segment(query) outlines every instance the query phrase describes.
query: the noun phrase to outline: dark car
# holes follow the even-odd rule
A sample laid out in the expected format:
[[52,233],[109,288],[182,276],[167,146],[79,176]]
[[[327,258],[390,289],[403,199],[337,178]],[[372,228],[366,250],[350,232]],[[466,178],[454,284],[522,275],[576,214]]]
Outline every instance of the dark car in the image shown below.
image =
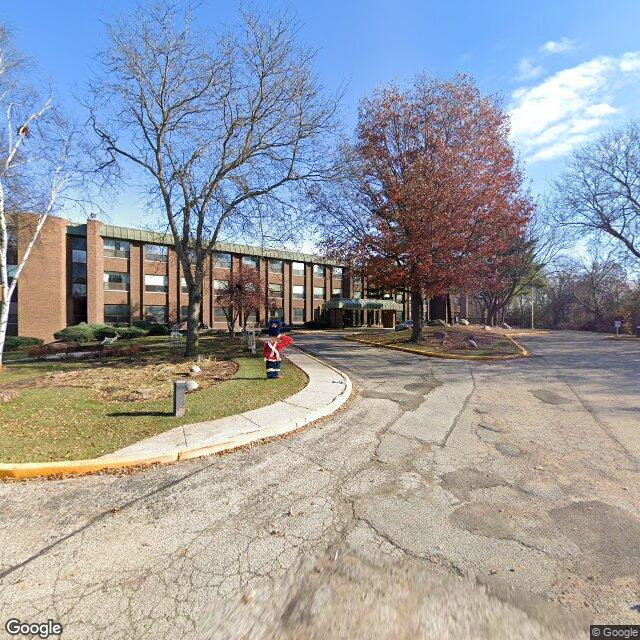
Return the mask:
[[398,331],[409,329],[413,329],[413,320],[406,320],[396,325],[395,330]]

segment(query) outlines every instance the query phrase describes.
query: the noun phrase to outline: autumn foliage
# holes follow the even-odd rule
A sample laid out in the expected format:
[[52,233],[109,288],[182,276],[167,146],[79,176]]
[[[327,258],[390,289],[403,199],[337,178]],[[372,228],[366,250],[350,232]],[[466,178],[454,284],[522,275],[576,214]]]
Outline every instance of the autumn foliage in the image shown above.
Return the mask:
[[[483,97],[473,82],[467,76],[457,76],[450,81],[442,82],[425,77],[419,78],[410,90],[403,92],[392,86],[361,102],[356,142],[350,149],[350,171],[361,210],[367,212],[361,234],[353,234],[350,248],[372,286],[411,291],[414,321],[420,317],[424,296],[434,296],[457,290],[470,290],[489,271],[495,276],[497,261],[503,260],[514,240],[520,237],[531,211],[531,205],[522,191],[522,178],[508,140],[508,118],[492,99]],[[414,322],[414,340],[420,335],[421,322]]]

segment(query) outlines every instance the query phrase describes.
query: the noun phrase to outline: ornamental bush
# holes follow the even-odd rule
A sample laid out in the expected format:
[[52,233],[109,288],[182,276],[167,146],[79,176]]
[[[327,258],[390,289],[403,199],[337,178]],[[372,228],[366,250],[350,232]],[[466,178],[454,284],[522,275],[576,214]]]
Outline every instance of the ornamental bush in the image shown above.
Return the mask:
[[141,337],[146,335],[149,333],[146,329],[136,326],[130,326],[126,327],[118,327],[114,332],[114,336],[116,331],[121,339],[131,339]]
[[148,332],[147,335],[154,336],[159,336],[168,335],[170,332],[169,328],[166,325],[158,323],[146,321],[147,320],[137,320],[132,322],[132,326],[138,327],[144,329]]
[[83,322],[76,325],[68,326],[60,331],[54,333],[54,337],[58,340],[66,342],[90,342],[95,340],[95,334],[92,326]]
[[6,352],[23,350],[30,347],[43,344],[43,340],[38,338],[23,336],[7,336],[5,340],[5,344],[4,348]]
[[147,335],[148,331],[143,328],[135,326],[124,326],[116,327],[106,324],[95,324],[79,323],[81,324],[69,326],[62,330],[54,334],[55,339],[67,342],[83,342],[101,341],[106,337],[110,338],[115,336],[117,332],[120,339],[131,339],[141,337]]

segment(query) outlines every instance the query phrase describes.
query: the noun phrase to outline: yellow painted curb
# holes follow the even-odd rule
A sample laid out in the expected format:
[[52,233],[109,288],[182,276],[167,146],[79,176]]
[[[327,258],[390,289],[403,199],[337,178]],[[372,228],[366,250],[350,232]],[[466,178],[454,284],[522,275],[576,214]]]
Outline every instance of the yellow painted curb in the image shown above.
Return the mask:
[[78,475],[97,472],[106,470],[137,466],[146,466],[174,462],[178,461],[178,453],[173,453],[146,457],[126,458],[110,460],[90,459],[67,461],[32,463],[10,463],[0,464],[0,478],[8,478],[23,479],[44,476],[71,475]]
[[520,354],[497,355],[479,355],[445,354],[392,344],[384,344],[371,342],[366,340],[348,336],[344,336],[343,339],[375,347],[384,348],[401,351],[434,358],[458,360],[485,361],[497,361],[510,360],[530,356],[531,353],[510,336],[506,336],[520,351]]

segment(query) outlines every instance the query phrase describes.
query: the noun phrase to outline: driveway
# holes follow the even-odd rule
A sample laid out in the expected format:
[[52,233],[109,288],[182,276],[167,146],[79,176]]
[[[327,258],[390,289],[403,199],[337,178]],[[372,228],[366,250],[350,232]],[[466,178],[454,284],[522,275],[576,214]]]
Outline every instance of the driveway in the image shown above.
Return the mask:
[[435,360],[343,341],[337,333],[298,335],[297,343],[349,373],[358,393],[341,412],[294,435],[241,451],[120,476],[109,475],[0,485],[0,621],[14,616],[27,621],[59,620],[65,627],[63,640],[169,638],[585,638],[587,623],[640,623],[640,381],[640,346],[588,334],[561,332],[524,340],[534,358],[494,363]]

